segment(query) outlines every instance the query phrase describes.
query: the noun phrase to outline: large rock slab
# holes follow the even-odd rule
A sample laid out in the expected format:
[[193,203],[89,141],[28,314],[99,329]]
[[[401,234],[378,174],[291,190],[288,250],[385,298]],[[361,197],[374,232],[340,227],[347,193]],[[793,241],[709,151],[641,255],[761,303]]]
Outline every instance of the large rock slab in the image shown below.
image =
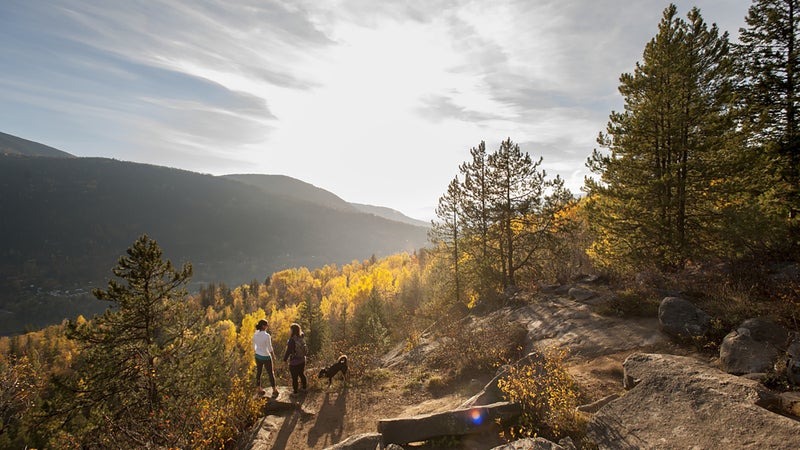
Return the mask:
[[380,419],[378,423],[378,431],[382,436],[383,445],[391,443],[403,444],[426,441],[437,437],[465,435],[485,431],[494,427],[497,420],[505,421],[518,417],[522,412],[518,405],[506,402],[499,402],[488,405],[404,418]]
[[593,312],[591,307],[567,298],[544,296],[524,307],[510,310],[506,313],[508,321],[524,324],[528,331],[524,350],[528,352],[549,347],[569,348],[571,356],[582,358],[592,358],[659,344],[667,340],[665,335],[660,331],[657,318],[626,319],[602,316]]
[[740,449],[795,448],[800,439],[800,422],[770,411],[780,409],[780,397],[757,382],[728,374],[692,358],[681,356],[637,353],[628,357],[624,364],[624,386],[630,390],[625,395],[601,408],[592,418],[588,427],[588,436],[602,449],[677,448],[735,448]]

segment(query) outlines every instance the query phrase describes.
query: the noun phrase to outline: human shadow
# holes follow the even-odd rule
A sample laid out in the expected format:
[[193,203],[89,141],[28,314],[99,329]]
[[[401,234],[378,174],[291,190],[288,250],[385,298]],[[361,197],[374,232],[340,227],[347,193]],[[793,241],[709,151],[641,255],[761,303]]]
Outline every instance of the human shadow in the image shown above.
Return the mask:
[[[282,450],[287,448],[288,442],[290,437],[302,420],[306,420],[310,414],[305,412],[302,407],[302,401],[306,398],[303,393],[301,397],[297,398],[289,414],[286,418],[277,434],[272,447],[273,450]],[[302,428],[302,423],[299,427]]]
[[[344,418],[346,413],[347,393],[347,388],[345,385],[340,392],[331,394],[330,392],[326,392],[319,410],[314,424],[309,431],[307,443],[311,447],[315,447],[321,438],[328,442],[322,442],[327,446],[337,443],[342,439],[344,424]],[[336,397],[332,402],[331,397]]]

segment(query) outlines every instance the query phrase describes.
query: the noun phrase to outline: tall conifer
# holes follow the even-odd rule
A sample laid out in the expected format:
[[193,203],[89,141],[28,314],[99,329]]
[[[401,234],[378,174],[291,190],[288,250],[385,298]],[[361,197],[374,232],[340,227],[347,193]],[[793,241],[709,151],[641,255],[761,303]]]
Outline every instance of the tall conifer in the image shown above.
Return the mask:
[[681,268],[690,258],[707,250],[719,217],[718,207],[722,199],[709,194],[719,190],[725,178],[725,162],[736,150],[729,147],[733,125],[730,119],[732,69],[726,32],[720,36],[716,26],[707,26],[696,8],[690,11],[687,22],[677,17],[677,8],[671,4],[664,12],[657,34],[645,47],[642,62],[636,64],[634,72],[621,75],[619,90],[625,100],[625,111],[611,113],[606,134],[600,134],[597,143],[611,151],[605,154],[595,150],[587,165],[600,179],[587,179],[591,223],[599,237],[593,248],[596,256],[605,263],[624,261],[633,265],[652,262],[662,269]]
[[452,262],[454,300],[459,303],[462,299],[460,270],[459,265],[461,257],[460,243],[462,239],[463,215],[462,187],[457,177],[449,183],[446,193],[440,198],[436,210],[436,214],[439,221],[432,221],[432,226],[429,235],[432,242],[440,246],[445,250]]
[[93,292],[97,298],[111,303],[111,307],[102,315],[90,321],[68,323],[67,336],[79,344],[81,352],[73,364],[73,374],[59,378],[60,395],[47,407],[63,428],[74,436],[87,448],[142,448],[187,446],[190,441],[186,428],[200,399],[211,395],[216,389],[225,388],[226,362],[220,360],[221,342],[203,338],[202,309],[194,311],[186,299],[186,286],[192,274],[191,264],[175,270],[170,261],[162,259],[162,252],[156,241],[142,235],[119,261],[113,272],[118,279],[110,279],[106,290],[97,289]]
[[772,172],[780,177],[770,187],[774,195],[779,201],[784,214],[796,216],[800,213],[800,103],[800,24],[800,0],[754,0],[745,19],[748,27],[742,29],[737,54],[740,63],[747,113],[746,129],[751,133],[751,143],[763,149],[773,160]]

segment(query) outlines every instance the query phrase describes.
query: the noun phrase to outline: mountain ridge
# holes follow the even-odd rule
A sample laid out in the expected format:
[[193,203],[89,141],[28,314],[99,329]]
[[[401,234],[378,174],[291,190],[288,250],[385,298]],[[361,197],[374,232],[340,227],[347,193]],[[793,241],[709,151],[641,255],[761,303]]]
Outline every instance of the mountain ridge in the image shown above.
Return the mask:
[[0,132],[0,155],[20,155],[42,157],[76,158],[76,156],[58,149],[36,142],[5,133]]
[[229,176],[216,176],[160,166],[103,158],[26,156],[27,147],[0,155],[0,185],[6,195],[0,196],[0,271],[0,310],[18,315],[0,320],[0,334],[7,334],[2,324],[23,322],[19,316],[27,310],[21,299],[32,298],[35,293],[80,288],[87,292],[111,276],[110,269],[136,238],[144,233],[159,242],[166,258],[177,264],[190,262],[194,265],[193,290],[205,283],[222,283],[233,286],[264,279],[274,272],[293,267],[319,268],[325,265],[350,263],[400,252],[413,252],[427,244],[426,228],[361,212],[331,193],[286,176],[259,180],[276,181],[283,186],[305,186],[301,193],[271,192]]
[[374,215],[380,217],[417,226],[427,227],[431,226],[427,222],[409,217],[394,209],[387,207],[348,202],[331,192],[295,178],[284,175],[270,174],[228,174],[219,177],[234,180],[257,187],[268,193],[284,195],[319,204],[328,207],[344,211],[357,212]]

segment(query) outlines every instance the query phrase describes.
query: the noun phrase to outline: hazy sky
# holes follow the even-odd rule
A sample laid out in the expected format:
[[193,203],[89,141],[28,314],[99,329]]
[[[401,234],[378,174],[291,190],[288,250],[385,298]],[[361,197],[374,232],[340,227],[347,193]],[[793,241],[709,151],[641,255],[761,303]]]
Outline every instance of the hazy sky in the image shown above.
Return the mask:
[[[543,156],[547,174],[560,174],[577,194],[587,172],[584,165],[611,111],[623,107],[617,90],[619,74],[633,70],[669,2],[653,0],[419,0],[402,2],[381,0],[289,1],[253,0],[1,0],[0,5],[0,131],[52,146],[79,156],[98,156],[168,166],[209,174],[256,173],[289,175],[333,192],[347,201],[386,206],[423,220],[432,219],[437,202],[473,147],[485,140],[491,152],[509,137],[534,157]],[[706,22],[718,24],[735,42],[751,2],[747,0],[674,1],[683,18],[692,6],[699,7]]]

